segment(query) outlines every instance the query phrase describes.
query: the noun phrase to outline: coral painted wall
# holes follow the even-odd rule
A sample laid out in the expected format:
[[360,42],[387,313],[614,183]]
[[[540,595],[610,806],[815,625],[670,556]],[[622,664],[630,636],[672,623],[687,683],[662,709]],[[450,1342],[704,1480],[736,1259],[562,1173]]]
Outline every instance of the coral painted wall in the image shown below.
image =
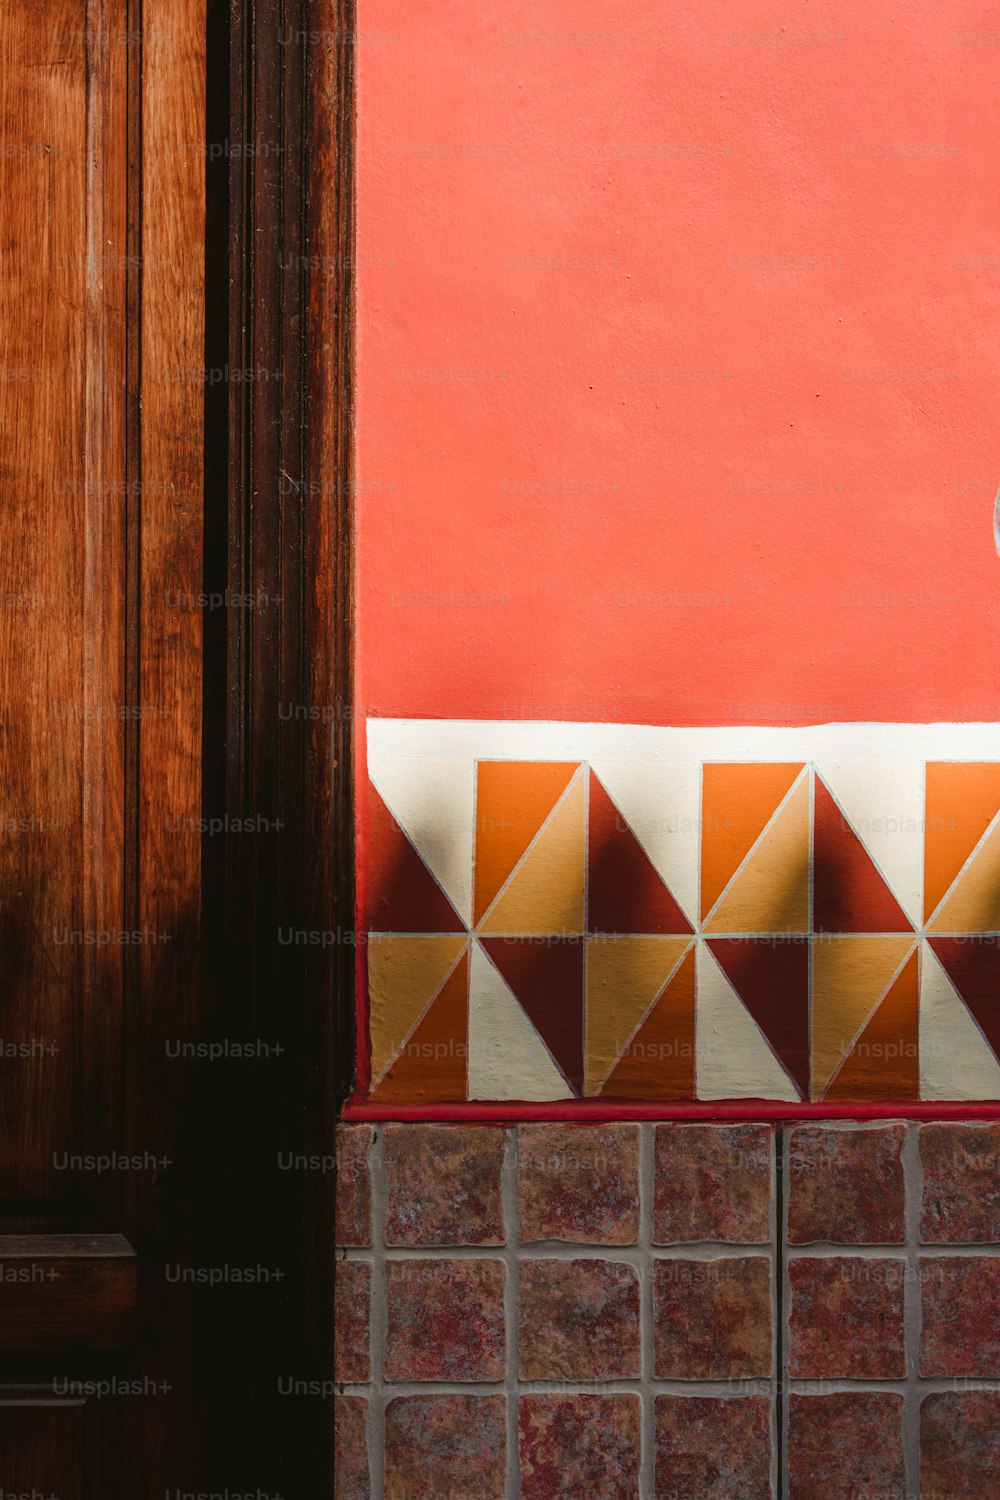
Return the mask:
[[1000,718],[999,567],[993,525],[1000,456],[996,408],[1000,353],[1000,270],[995,143],[1000,135],[996,16],[973,0],[779,5],[763,0],[717,0],[705,7],[612,0],[430,4],[361,0],[358,21],[358,683],[362,714],[701,724]]

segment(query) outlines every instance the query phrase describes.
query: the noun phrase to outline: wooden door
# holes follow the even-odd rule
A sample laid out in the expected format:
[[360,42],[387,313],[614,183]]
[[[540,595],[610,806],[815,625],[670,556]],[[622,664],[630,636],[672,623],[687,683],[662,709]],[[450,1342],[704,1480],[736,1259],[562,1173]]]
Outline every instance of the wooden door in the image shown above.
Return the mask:
[[[221,1490],[304,1496],[329,1488],[330,1404],[279,1399],[284,1376],[326,1379],[332,1359],[332,1182],[279,1169],[278,1159],[331,1150],[334,963],[307,966],[279,942],[279,919],[332,927],[337,805],[329,743],[277,712],[283,696],[337,695],[338,634],[326,631],[337,573],[335,536],[344,448],[306,423],[307,397],[336,411],[337,372],[309,359],[303,310],[313,295],[325,351],[339,348],[349,326],[299,272],[317,235],[340,232],[339,185],[330,221],[314,207],[318,157],[336,135],[337,99],[350,86],[339,55],[308,48],[310,7],[189,0],[11,0],[0,15],[0,322],[0,1468],[6,1488],[63,1497]],[[323,95],[323,126],[306,124],[305,102]]]

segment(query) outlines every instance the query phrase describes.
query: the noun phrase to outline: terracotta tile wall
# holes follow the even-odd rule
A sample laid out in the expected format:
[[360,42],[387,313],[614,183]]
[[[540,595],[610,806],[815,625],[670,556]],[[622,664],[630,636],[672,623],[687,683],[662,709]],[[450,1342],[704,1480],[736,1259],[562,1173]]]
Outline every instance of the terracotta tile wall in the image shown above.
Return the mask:
[[588,1495],[596,1500],[813,1500],[816,1495],[864,1500],[940,1500],[1000,1493],[1000,1124],[663,1124],[341,1127],[338,1136],[338,1500],[506,1500]]

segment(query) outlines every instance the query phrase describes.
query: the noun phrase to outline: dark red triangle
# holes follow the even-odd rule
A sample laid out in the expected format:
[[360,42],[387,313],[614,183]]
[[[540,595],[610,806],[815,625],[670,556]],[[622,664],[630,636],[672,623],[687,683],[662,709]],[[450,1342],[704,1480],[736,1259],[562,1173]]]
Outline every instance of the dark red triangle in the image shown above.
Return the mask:
[[809,1025],[809,940],[805,935],[785,940],[770,938],[710,939],[709,947],[741,1000],[804,1097],[808,1097],[810,1048]]
[[376,788],[369,783],[368,881],[367,929],[374,932],[431,933],[463,932],[465,926],[405,833],[395,820]]
[[628,824],[595,773],[590,773],[588,868],[588,931],[597,934],[691,934],[692,928]]
[[579,1094],[583,1085],[583,1038],[584,1016],[583,973],[584,939],[490,937],[479,939],[483,948],[539,1033],[570,1086]]
[[815,932],[850,933],[911,932],[913,928],[862,844],[818,774],[815,779],[813,850],[813,928]]
[[955,937],[932,937],[927,940],[996,1055],[1000,1059],[1000,939],[985,935],[966,935]]

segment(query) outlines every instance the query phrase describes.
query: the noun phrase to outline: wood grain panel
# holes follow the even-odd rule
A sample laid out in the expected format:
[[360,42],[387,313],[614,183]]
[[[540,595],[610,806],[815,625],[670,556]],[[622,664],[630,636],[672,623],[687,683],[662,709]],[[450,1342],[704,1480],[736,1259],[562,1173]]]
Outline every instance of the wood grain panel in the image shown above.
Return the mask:
[[34,1392],[22,1388],[9,1391],[0,1385],[0,1464],[5,1492],[12,1495],[40,1496],[57,1500],[82,1500],[91,1492],[85,1481],[85,1403],[81,1400],[53,1400],[51,1389],[41,1388]]
[[[147,39],[142,80],[143,262],[142,299],[142,385],[144,410],[156,417],[143,423],[141,443],[142,523],[140,734],[142,757],[139,788],[142,969],[144,980],[157,987],[166,972],[183,971],[195,946],[200,914],[201,673],[202,613],[196,601],[202,585],[203,438],[205,381],[223,374],[204,370],[205,94],[205,0],[144,0],[143,19]],[[181,1010],[171,1018],[174,1028],[193,1012],[194,996],[176,995]]]
[[[126,426],[127,402],[138,371],[128,369],[126,335],[128,293],[138,274],[130,254],[127,172],[128,62],[133,50],[126,0],[89,0],[86,12],[87,57],[85,301],[84,306],[84,437],[83,648],[82,906],[85,930],[111,933],[129,930],[125,905],[125,752],[129,718],[126,679],[126,527],[130,504]],[[125,945],[113,950],[83,946],[82,1003],[74,1012],[75,1108],[73,1139],[85,1152],[119,1139],[121,1124],[120,1070]],[[120,1215],[120,1186],[109,1181],[93,1192],[111,1214]]]
[[197,1036],[203,998],[200,980],[202,759],[202,575],[204,484],[204,406],[206,373],[204,316],[206,109],[206,0],[142,0],[141,179],[142,222],[140,514],[139,529],[138,689],[136,919],[140,934],[134,1001],[126,1021],[125,1105],[130,1148],[171,1159],[162,1174],[134,1174],[127,1183],[125,1229],[140,1250],[141,1354],[144,1369],[176,1390],[170,1409],[126,1430],[125,1472],[137,1486],[153,1477],[165,1489],[182,1451],[191,1473],[201,1472],[199,1373],[193,1351],[194,1306],[189,1289],[166,1287],[163,1266],[203,1256],[204,1225],[199,1212],[209,1194],[197,1148],[202,1115],[191,1073],[166,1057],[167,1041]]
[[19,0],[0,14],[0,316],[5,332],[0,379],[0,765],[0,934],[4,976],[0,1036],[20,1051],[6,1067],[0,1106],[0,1192],[44,1193],[51,1185],[53,1151],[71,1146],[81,1115],[85,1071],[77,1066],[80,1035],[89,1015],[114,1019],[121,995],[121,832],[123,685],[121,530],[124,387],[121,364],[125,271],[124,143],[119,134],[124,108],[124,50],[93,39],[114,29],[125,8],[115,0],[82,9],[70,0],[35,7]]

